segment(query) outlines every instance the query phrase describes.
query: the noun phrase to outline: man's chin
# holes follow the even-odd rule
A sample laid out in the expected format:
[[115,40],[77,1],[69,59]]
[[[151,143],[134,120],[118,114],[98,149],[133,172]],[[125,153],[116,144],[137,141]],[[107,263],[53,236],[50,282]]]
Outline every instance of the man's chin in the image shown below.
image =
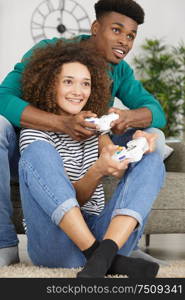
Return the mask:
[[110,61],[109,62],[113,64],[118,64],[124,59],[113,59]]
[[107,59],[109,63],[115,64],[119,64],[123,59],[121,58],[115,57],[111,57]]

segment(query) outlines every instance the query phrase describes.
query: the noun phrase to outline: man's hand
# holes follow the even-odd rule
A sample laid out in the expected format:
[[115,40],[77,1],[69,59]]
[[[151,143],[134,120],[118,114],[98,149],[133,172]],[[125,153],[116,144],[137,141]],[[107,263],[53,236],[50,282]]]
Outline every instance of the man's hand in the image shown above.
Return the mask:
[[[47,131],[59,132],[68,134],[70,136],[74,139],[79,141],[84,140],[96,134],[96,125],[89,122],[85,121],[85,118],[98,116],[90,111],[82,111],[76,115],[69,115],[65,114],[59,115],[41,110],[29,104],[24,110],[22,114],[20,124],[21,122],[21,127]],[[92,129],[88,131],[87,127]]]
[[114,112],[118,114],[119,114],[119,119],[116,120],[111,123],[111,128],[114,134],[121,134],[127,129],[130,127],[135,128],[133,127],[138,127],[143,128],[148,127],[151,123],[152,119],[152,115],[151,111],[147,108],[141,108],[133,110],[121,109],[115,108],[111,108],[110,110],[109,108],[109,113]]
[[149,149],[145,152],[147,153],[154,152],[155,150],[156,144],[157,134],[155,133],[148,133],[144,131],[138,130],[134,133],[133,138],[133,139],[141,137],[145,137],[147,140],[149,147]]
[[96,169],[96,170],[101,176],[102,177],[109,175],[111,175],[117,178],[121,178],[128,167],[128,165],[130,162],[130,160],[128,159],[123,160],[122,162],[116,161],[116,160],[112,158],[113,154],[115,153],[118,148],[118,146],[109,144],[109,145],[103,147],[99,159],[95,162],[94,166]]
[[[98,116],[90,111],[81,111],[81,112],[75,115],[70,116],[72,115],[67,116],[65,115],[61,115],[62,120],[63,124],[63,132],[67,134],[73,138],[74,139],[78,141],[84,140],[96,134],[97,130],[97,126],[95,124],[85,121],[86,118],[92,117],[96,117]],[[90,130],[86,129],[89,128],[90,128]]]

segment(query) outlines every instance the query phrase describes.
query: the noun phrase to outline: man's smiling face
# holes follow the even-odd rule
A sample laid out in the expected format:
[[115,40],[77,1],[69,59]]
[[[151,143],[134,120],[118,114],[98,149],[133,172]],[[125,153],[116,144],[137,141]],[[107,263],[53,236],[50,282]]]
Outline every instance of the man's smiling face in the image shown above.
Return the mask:
[[107,61],[112,63],[117,64],[125,57],[132,48],[137,32],[138,24],[132,19],[126,16],[116,12],[108,13],[99,20],[96,20],[92,25],[91,31],[96,47],[100,50]]

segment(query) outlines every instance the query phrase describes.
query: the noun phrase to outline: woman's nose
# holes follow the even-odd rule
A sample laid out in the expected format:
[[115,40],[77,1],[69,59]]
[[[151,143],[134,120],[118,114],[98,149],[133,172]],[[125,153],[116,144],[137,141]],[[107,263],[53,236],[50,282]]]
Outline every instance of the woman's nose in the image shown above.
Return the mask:
[[73,91],[72,89],[73,94],[80,95],[81,93],[81,86],[77,84],[76,83],[73,87]]

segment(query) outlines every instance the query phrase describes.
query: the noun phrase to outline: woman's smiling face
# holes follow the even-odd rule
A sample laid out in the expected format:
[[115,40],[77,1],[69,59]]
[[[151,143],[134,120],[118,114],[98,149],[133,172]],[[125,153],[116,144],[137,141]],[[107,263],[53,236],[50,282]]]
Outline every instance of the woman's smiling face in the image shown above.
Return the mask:
[[59,107],[61,112],[64,112],[68,114],[76,114],[80,112],[87,102],[91,92],[91,76],[88,68],[84,65],[78,62],[67,63],[63,64],[58,80],[56,96],[57,100],[58,107]]

